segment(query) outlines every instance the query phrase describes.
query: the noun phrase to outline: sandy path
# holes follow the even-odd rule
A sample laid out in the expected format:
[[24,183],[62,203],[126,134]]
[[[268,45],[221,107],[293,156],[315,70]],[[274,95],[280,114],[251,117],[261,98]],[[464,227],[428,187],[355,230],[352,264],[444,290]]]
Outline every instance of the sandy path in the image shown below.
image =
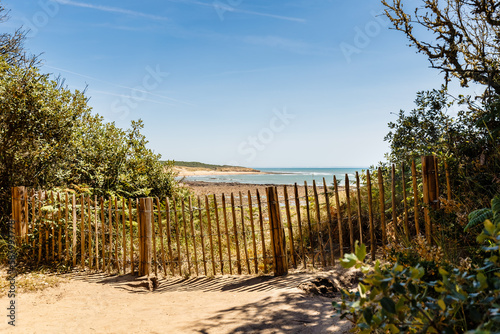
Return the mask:
[[[151,293],[146,291],[144,280],[130,275],[120,276],[104,276],[100,274],[73,277],[70,282],[35,293],[19,294],[16,300],[17,307],[16,328],[9,326],[4,316],[0,328],[1,333],[99,333],[344,333],[350,328],[347,322],[337,322],[331,318],[333,311],[330,298],[307,295],[296,286],[317,276],[310,273],[299,273],[280,278],[268,277],[236,276],[226,276],[213,278],[173,279],[173,278],[161,280],[157,291]],[[0,308],[5,310],[10,300],[6,296],[0,299]]]

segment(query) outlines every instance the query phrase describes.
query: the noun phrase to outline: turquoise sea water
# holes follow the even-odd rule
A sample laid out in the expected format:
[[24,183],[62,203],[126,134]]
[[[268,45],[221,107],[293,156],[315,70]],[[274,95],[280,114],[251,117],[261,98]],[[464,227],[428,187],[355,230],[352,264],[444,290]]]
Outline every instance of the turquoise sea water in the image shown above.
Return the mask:
[[360,168],[255,168],[261,171],[269,174],[235,175],[219,175],[197,176],[191,176],[185,177],[185,180],[192,181],[219,182],[234,182],[250,184],[262,184],[291,185],[295,183],[299,185],[303,185],[305,180],[310,185],[314,179],[317,184],[322,184],[324,178],[328,185],[333,183],[334,174],[343,185],[346,173],[351,183],[355,181],[355,174],[357,170],[360,175],[362,171],[368,168],[358,167]]

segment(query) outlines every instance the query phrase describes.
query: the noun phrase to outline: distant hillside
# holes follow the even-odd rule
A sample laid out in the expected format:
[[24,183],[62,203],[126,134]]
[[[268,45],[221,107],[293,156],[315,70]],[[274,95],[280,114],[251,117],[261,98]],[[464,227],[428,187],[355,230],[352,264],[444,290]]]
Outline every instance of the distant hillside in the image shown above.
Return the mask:
[[190,169],[196,169],[220,171],[230,171],[251,172],[257,172],[259,171],[251,168],[250,168],[238,166],[222,165],[207,164],[199,162],[198,162],[175,161],[174,166],[177,167],[186,167]]

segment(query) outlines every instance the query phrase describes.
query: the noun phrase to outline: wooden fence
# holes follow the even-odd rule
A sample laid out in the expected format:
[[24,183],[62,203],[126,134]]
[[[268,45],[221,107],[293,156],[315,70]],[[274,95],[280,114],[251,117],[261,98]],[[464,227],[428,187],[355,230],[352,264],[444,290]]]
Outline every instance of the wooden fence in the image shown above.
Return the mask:
[[[18,245],[30,245],[23,248],[37,263],[56,262],[71,266],[113,273],[126,273],[176,275],[189,276],[194,275],[255,274],[273,271],[275,275],[286,274],[289,267],[327,267],[334,264],[336,258],[354,250],[355,240],[367,243],[373,260],[379,247],[387,242],[389,232],[399,231],[398,236],[410,237],[423,232],[430,243],[432,228],[430,210],[439,208],[438,160],[434,157],[422,157],[421,171],[417,172],[415,161],[409,166],[402,165],[398,170],[392,165],[390,178],[386,180],[381,169],[377,171],[377,183],[369,170],[361,181],[357,172],[354,181],[345,176],[345,184],[341,187],[334,176],[332,187],[323,178],[323,184],[284,186],[266,188],[266,193],[224,194],[183,198],[160,199],[156,198],[127,199],[123,198],[106,198],[71,192],[43,191],[17,187],[12,190],[13,216]],[[446,193],[451,196],[447,172]]]

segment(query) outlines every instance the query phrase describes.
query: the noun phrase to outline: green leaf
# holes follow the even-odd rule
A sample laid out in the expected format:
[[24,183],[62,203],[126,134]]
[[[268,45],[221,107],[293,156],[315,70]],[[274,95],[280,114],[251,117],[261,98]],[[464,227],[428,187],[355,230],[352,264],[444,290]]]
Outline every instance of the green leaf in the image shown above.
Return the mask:
[[340,260],[342,267],[343,267],[347,269],[353,267],[357,262],[357,258],[355,254],[349,253],[350,254],[345,254],[343,259]]
[[482,273],[480,273],[482,272],[478,273],[476,277],[478,282],[480,283],[482,288],[486,287],[487,285],[487,280],[486,276]]
[[492,209],[493,214],[496,215],[500,214],[500,195],[496,195],[491,201]]
[[443,276],[448,276],[449,274],[444,268],[440,267],[439,269],[439,273]]
[[442,311],[445,311],[446,309],[446,305],[443,299],[439,299],[438,302],[437,302]]
[[359,261],[364,261],[364,260],[366,256],[366,245],[363,244],[359,245],[358,246],[358,242],[356,239],[355,246],[355,251],[356,257],[357,257]]
[[383,309],[390,313],[395,314],[396,312],[396,306],[393,300],[387,297],[383,297],[380,301],[380,303]]
[[406,293],[406,289],[399,283],[394,283],[392,287],[392,289],[396,292],[400,294],[404,294]]
[[484,222],[485,220],[494,218],[493,217],[493,212],[491,209],[487,208],[483,208],[483,209],[476,210],[469,214],[468,218],[469,222],[464,229],[466,231],[471,228],[475,226]]
[[373,311],[371,307],[368,307],[363,310],[363,316],[367,324],[370,324],[372,320],[373,316]]
[[492,236],[494,235],[495,226],[494,225],[489,219],[486,219],[484,222],[484,228],[486,232],[488,232],[489,235]]
[[400,333],[400,330],[393,324],[389,324],[387,328],[388,328],[391,333],[391,334],[395,334]]

